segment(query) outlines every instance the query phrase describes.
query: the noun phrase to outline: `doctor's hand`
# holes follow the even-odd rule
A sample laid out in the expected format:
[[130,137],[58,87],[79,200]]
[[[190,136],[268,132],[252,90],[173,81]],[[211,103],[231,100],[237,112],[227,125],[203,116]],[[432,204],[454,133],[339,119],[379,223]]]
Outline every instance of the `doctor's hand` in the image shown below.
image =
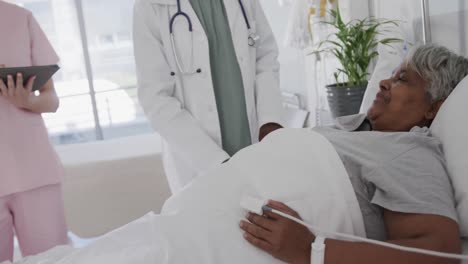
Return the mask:
[[35,76],[31,77],[27,82],[25,87],[23,84],[23,77],[21,73],[18,73],[16,77],[16,81],[15,83],[14,78],[12,75],[7,76],[7,84],[0,78],[0,95],[6,99],[11,103],[17,107],[23,109],[28,109],[32,102],[36,96],[32,92],[33,85],[36,78]]
[[259,137],[259,141],[262,141],[267,135],[276,130],[283,128],[281,125],[274,123],[268,123],[264,125],[260,128]]
[[[247,216],[248,221],[241,221],[240,225],[241,229],[245,231],[244,238],[252,245],[270,254],[274,257],[285,262],[293,264],[310,264],[311,243],[315,240],[315,236],[307,228],[288,219],[271,212],[264,212],[263,217],[250,212]],[[279,202],[271,201],[267,205],[272,208],[300,219],[299,214],[284,204]]]

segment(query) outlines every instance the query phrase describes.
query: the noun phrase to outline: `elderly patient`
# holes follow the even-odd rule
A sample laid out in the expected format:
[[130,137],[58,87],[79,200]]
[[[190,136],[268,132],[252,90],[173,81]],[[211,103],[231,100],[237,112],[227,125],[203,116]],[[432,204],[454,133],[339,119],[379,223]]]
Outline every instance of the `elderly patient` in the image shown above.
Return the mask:
[[[400,245],[453,253],[461,252],[460,237],[451,183],[447,174],[446,166],[440,142],[431,136],[428,129],[442,104],[456,86],[468,73],[468,60],[451,52],[443,47],[432,45],[416,47],[389,79],[380,82],[380,91],[367,115],[358,115],[339,118],[335,126],[315,129],[332,143],[343,162],[350,178],[360,205],[368,237]],[[309,230],[291,221],[272,213],[267,212],[262,216],[251,214],[247,215],[248,221],[242,221],[240,225],[245,232],[244,238],[253,245],[288,263],[310,263],[311,244],[316,237]],[[345,263],[349,264],[384,263],[457,263],[449,260],[398,251],[363,243],[346,242],[329,239],[326,242],[325,264]],[[299,218],[297,213],[280,202],[271,201],[270,206]]]

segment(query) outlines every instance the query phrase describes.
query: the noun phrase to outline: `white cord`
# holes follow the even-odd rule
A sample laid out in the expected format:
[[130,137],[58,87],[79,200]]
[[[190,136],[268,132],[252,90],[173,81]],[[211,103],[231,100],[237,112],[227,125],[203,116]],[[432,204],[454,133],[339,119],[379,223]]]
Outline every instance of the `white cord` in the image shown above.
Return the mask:
[[415,248],[408,247],[392,244],[385,242],[378,241],[360,237],[347,234],[331,232],[320,232],[319,229],[306,223],[305,222],[294,217],[279,211],[271,208],[265,205],[263,208],[264,211],[269,211],[291,220],[308,228],[314,233],[319,234],[322,236],[339,238],[356,242],[362,242],[376,245],[393,249],[402,251],[427,255],[451,259],[468,260],[468,255],[461,255],[455,254],[445,253],[434,251]]

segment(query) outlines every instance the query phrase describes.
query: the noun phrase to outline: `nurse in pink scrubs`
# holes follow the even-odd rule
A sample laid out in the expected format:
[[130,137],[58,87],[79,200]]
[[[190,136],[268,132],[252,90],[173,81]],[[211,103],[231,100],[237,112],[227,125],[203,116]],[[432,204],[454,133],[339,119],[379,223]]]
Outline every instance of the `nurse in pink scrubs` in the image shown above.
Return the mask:
[[[59,160],[48,138],[47,131],[40,113],[55,112],[60,104],[51,79],[41,90],[39,95],[30,92],[34,79],[27,80],[23,88],[21,75],[13,76],[6,82],[0,81],[0,263],[6,260],[11,260],[13,253],[13,234],[17,235],[23,256],[34,255],[58,245],[67,243],[67,231],[64,216],[63,201],[61,189],[61,182],[64,172]],[[19,7],[0,0],[0,65],[4,67],[13,67],[57,64],[58,57],[38,24],[30,12]]]

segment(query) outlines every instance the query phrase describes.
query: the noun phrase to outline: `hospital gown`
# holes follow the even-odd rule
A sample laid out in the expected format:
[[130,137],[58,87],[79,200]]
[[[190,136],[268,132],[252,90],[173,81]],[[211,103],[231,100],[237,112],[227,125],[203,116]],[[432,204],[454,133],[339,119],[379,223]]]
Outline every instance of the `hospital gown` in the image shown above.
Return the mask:
[[336,126],[315,128],[314,131],[318,132],[327,138],[335,148],[345,166],[350,178],[360,206],[368,238],[380,240],[386,240],[386,235],[383,214],[383,208],[396,212],[420,214],[427,214],[444,216],[457,221],[457,216],[453,194],[453,189],[447,171],[441,144],[438,140],[431,136],[427,128],[414,127],[410,132],[398,132],[394,133],[370,131],[371,127],[365,115],[354,115],[336,119]]

